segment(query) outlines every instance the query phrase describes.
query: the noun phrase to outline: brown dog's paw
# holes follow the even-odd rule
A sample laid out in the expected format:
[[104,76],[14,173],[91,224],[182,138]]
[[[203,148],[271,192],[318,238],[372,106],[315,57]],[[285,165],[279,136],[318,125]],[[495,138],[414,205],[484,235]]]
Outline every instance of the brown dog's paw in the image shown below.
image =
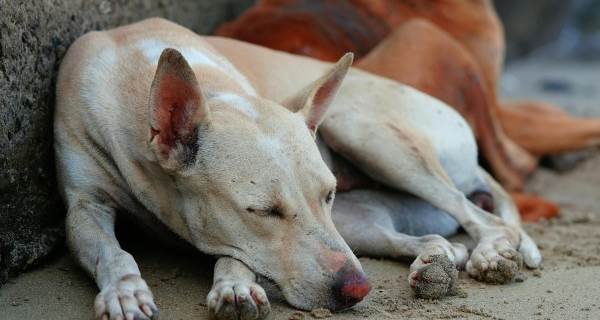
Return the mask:
[[424,266],[414,271],[409,276],[409,285],[413,288],[416,297],[427,299],[438,299],[448,295],[455,295],[458,291],[458,271],[452,261],[450,261],[446,255],[433,255],[424,260]]

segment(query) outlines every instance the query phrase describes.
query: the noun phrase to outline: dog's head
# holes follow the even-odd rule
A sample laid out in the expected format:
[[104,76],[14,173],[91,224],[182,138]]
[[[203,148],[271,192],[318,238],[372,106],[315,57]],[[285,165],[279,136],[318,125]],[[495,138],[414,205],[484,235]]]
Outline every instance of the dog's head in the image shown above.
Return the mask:
[[303,309],[322,307],[338,310],[352,306],[363,298],[369,291],[369,286],[358,261],[334,227],[331,217],[331,211],[336,185],[336,180],[322,159],[314,140],[317,128],[325,113],[352,61],[352,55],[345,55],[329,72],[286,102],[287,109],[276,103],[258,97],[229,93],[210,92],[199,86],[194,73],[181,54],[172,49],[166,49],[161,56],[150,92],[150,146],[160,164],[169,172],[182,199],[176,209],[187,226],[180,232],[201,250],[212,254],[230,256],[243,262],[257,273],[276,282],[290,304]]

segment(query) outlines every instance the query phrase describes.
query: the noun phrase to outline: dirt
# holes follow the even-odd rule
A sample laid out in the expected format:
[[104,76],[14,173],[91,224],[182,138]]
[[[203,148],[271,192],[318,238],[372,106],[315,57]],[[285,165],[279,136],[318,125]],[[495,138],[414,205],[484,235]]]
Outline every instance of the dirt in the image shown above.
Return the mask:
[[[600,314],[600,172],[600,151],[594,150],[592,155],[568,172],[560,173],[543,168],[534,173],[527,188],[555,201],[562,207],[558,219],[525,225],[526,229],[539,245],[544,259],[543,268],[535,271],[525,269],[511,283],[503,285],[488,285],[470,278],[462,271],[456,280],[461,290],[458,295],[433,300],[416,298],[408,283],[409,263],[382,259],[360,258],[361,262],[370,280],[372,290],[367,298],[352,309],[331,315],[330,319],[598,319]],[[94,298],[97,292],[94,284],[65,251],[57,254],[40,267],[9,281],[0,291],[0,318],[4,320],[39,319],[92,319]],[[149,238],[138,241],[125,241],[124,245],[135,257],[156,298],[163,320],[208,319],[208,310],[205,300],[211,285],[213,261],[202,255],[186,253],[162,247]],[[539,61],[515,67],[509,82],[514,87],[506,89],[513,96],[536,96],[556,101],[562,101],[564,106],[575,106],[567,110],[582,114],[600,116],[600,84],[598,80],[600,64],[563,64]],[[312,319],[311,312],[299,312],[286,304],[278,293],[271,288],[267,288],[272,302],[272,319]],[[541,76],[569,82],[571,89],[567,93],[541,92],[536,84]],[[464,236],[452,240],[462,240]]]
[[318,308],[311,311],[311,316],[316,319],[322,319],[329,318],[333,316],[330,310],[322,308]]

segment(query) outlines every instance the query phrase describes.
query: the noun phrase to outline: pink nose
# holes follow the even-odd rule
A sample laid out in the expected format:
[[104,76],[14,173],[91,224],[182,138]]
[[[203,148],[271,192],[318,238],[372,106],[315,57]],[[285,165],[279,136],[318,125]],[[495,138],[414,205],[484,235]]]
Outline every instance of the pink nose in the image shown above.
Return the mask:
[[334,310],[343,310],[351,307],[362,300],[370,291],[370,286],[367,279],[362,271],[354,270],[356,271],[346,271],[350,268],[344,268],[336,274],[336,278],[333,290],[335,301]]

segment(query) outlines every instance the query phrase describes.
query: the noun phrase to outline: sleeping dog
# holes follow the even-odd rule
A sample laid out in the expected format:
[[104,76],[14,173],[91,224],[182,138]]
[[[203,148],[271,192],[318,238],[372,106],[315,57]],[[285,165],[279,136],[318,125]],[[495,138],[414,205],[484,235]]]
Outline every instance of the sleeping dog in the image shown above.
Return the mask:
[[[455,279],[456,269],[465,266],[471,276],[489,282],[510,282],[523,261],[532,268],[542,261],[534,242],[522,230],[516,209],[501,187],[477,165],[477,147],[467,123],[446,104],[408,87],[358,70],[348,70],[353,56],[345,55],[334,65],[286,54],[229,39],[202,37],[166,20],[150,19],[129,26],[84,35],[71,46],[59,70],[55,122],[55,145],[60,188],[67,205],[67,241],[82,266],[93,276],[100,290],[95,303],[97,319],[135,319],[156,318],[158,309],[133,257],[121,249],[114,231],[116,215],[127,214],[156,234],[175,234],[203,252],[218,256],[212,289],[208,296],[208,307],[217,318],[262,319],[271,309],[265,292],[256,282],[258,275],[275,281],[290,304],[300,309],[327,308],[338,311],[353,306],[368,294],[370,287],[354,253],[388,257],[415,257],[408,282],[424,296],[439,296],[452,292],[452,281],[429,282],[423,273],[440,266],[449,280]],[[477,244],[469,257],[465,247],[442,238],[454,233],[461,225]],[[342,190],[333,204],[336,190]]]

